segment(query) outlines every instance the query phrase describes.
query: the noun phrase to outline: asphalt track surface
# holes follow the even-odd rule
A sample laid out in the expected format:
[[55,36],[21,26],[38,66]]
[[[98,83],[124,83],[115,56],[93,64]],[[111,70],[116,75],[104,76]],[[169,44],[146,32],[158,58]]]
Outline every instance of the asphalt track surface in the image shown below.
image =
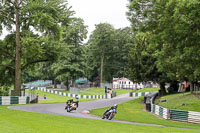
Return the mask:
[[[93,109],[102,108],[114,105],[114,104],[118,104],[129,101],[136,98],[130,97],[129,98],[129,94],[123,94],[111,99],[105,99],[90,101],[79,102],[79,106],[77,110],[75,111],[69,112],[71,113],[66,112],[65,107],[66,103],[47,104],[40,104],[28,105],[10,106],[7,108],[18,110],[32,112],[44,113],[48,114],[59,115],[67,116],[81,118],[94,119],[99,120],[103,120],[101,117],[96,116],[88,114],[87,113],[88,111]],[[179,129],[190,130],[200,131],[200,130],[196,129],[181,128],[175,127],[170,127],[161,125],[151,124],[141,123],[125,121],[114,119],[112,119],[112,122],[124,123],[128,124],[139,125],[150,126],[159,127],[163,127]],[[108,121],[110,120],[105,120],[103,121]]]

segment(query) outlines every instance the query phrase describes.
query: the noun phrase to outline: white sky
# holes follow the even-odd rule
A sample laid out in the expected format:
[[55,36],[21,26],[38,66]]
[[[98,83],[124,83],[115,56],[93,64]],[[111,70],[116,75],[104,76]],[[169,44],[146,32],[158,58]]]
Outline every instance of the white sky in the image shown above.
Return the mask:
[[69,4],[76,13],[76,15],[74,16],[82,18],[85,22],[86,25],[88,25],[88,30],[90,34],[95,28],[95,24],[103,23],[106,22],[111,24],[116,28],[122,28],[128,26],[130,26],[130,24],[126,16],[126,12],[128,11],[127,7],[126,7],[128,3],[128,0],[68,0]]
[[[126,16],[127,8],[128,0],[68,0],[69,6],[72,6],[72,11],[73,9],[76,13],[75,16],[78,17],[82,18],[85,22],[85,26],[86,24],[88,27],[88,36],[95,28],[95,24],[103,23],[106,22],[111,24],[116,28],[122,28],[128,26],[130,26],[130,24]],[[4,38],[4,37],[7,33],[5,29],[2,36],[0,36],[0,39]]]

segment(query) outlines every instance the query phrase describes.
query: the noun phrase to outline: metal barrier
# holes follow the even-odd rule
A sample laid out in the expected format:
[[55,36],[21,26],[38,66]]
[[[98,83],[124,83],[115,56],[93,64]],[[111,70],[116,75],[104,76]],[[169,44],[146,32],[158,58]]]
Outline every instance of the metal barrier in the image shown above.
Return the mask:
[[[152,103],[151,106],[151,113],[156,115],[164,119],[172,120],[177,121],[193,123],[200,124],[200,112],[186,111],[182,110],[178,110],[165,108],[163,107]],[[135,93],[131,92],[130,95],[130,97],[136,97],[143,96],[149,93]]]
[[26,96],[21,97],[17,96],[0,96],[0,105],[4,105],[19,104],[29,104],[29,97],[24,97]]
[[[45,88],[47,87],[37,87],[37,89],[45,92],[52,93],[58,95],[60,95],[70,97],[76,97],[77,94],[66,93],[53,90],[47,89]],[[107,95],[78,95],[79,98],[92,99],[103,99],[108,98]]]

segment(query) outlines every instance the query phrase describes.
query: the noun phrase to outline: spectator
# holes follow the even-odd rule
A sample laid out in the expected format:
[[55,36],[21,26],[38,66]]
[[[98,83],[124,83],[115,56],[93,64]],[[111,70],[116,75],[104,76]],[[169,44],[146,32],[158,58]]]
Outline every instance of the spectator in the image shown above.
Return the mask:
[[107,86],[105,86],[105,94],[107,94]]
[[44,94],[44,99],[46,99],[46,94]]
[[113,91],[111,89],[109,92],[111,96],[112,99],[112,95]]
[[36,99],[37,104],[39,101],[39,94],[37,92]]

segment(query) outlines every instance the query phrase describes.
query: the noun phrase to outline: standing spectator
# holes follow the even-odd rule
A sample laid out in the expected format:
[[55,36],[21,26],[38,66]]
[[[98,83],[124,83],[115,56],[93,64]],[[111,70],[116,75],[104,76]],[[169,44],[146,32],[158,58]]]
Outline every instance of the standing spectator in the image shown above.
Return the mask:
[[112,99],[112,95],[113,91],[111,89],[109,92],[111,96]]
[[36,96],[37,98],[36,99],[38,104],[39,100],[39,96],[38,92]]
[[44,94],[44,99],[46,99],[46,94]]
[[107,94],[107,86],[105,86],[105,94]]

